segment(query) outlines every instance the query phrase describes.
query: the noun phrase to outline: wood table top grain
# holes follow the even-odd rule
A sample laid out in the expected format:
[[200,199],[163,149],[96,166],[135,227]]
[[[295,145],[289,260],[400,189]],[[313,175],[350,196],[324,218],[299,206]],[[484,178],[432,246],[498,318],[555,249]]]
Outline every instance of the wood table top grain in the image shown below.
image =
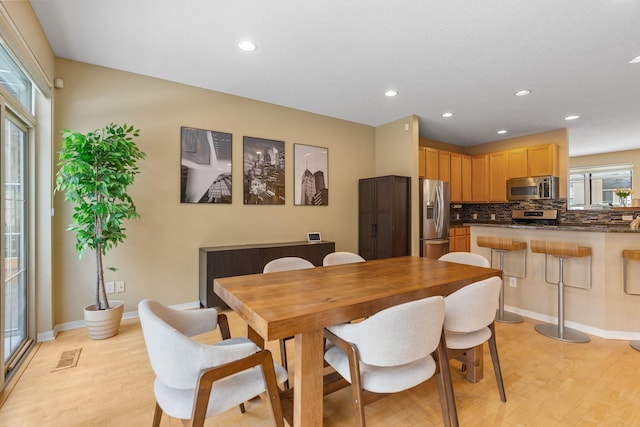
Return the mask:
[[500,276],[502,271],[417,257],[407,256],[356,263],[264,274],[258,274],[215,279],[214,291],[257,332],[266,340],[274,340],[304,332],[371,315],[386,308],[405,302],[436,295],[445,296],[468,284],[494,276]]

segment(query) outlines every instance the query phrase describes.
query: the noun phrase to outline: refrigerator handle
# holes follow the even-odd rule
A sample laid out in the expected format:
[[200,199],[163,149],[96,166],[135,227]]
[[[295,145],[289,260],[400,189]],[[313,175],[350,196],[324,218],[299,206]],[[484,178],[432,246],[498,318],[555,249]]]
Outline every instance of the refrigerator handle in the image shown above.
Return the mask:
[[441,208],[441,200],[440,187],[436,186],[435,190],[434,199],[434,214],[433,214],[436,230],[436,231],[440,236],[442,227]]
[[372,224],[371,227],[371,236],[373,237],[377,237],[377,224]]

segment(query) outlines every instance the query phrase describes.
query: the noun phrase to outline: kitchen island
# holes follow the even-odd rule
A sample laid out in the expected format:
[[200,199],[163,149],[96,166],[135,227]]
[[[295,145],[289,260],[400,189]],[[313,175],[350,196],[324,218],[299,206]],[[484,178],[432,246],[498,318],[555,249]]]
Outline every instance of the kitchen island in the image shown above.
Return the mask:
[[[531,252],[530,240],[552,240],[572,242],[592,248],[592,257],[566,259],[565,264],[565,325],[589,334],[606,338],[635,340],[640,339],[640,295],[627,295],[623,289],[623,265],[621,253],[625,249],[640,249],[640,231],[630,229],[628,224],[580,224],[534,225],[503,223],[466,223],[471,229],[471,251],[491,259],[490,249],[477,246],[477,236],[510,237],[514,240],[527,242],[527,251],[514,251],[505,254],[505,309],[537,320],[552,323],[557,323],[557,287],[545,282],[545,255]],[[640,294],[640,262],[628,262],[627,276],[629,292]],[[558,263],[556,258],[547,256],[548,279],[552,282],[558,282]],[[493,266],[497,266],[498,260],[494,255]],[[524,276],[524,278],[512,278],[508,276]]]

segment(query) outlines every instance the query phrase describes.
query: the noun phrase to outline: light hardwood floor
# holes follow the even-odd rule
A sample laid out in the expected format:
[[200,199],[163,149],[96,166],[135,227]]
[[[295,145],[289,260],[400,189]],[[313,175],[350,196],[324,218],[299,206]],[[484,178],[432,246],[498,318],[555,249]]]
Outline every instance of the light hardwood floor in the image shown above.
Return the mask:
[[[640,353],[629,347],[628,342],[594,338],[587,344],[567,344],[544,337],[533,330],[534,322],[526,320],[521,324],[496,324],[497,337],[508,402],[500,402],[488,352],[485,348],[485,377],[477,384],[466,383],[456,361],[451,363],[460,426],[640,426]],[[124,320],[118,336],[102,341],[93,341],[86,337],[86,330],[82,329],[60,333],[55,341],[42,343],[0,411],[0,426],[148,426],[151,422],[154,404],[153,379],[138,320]],[[442,425],[435,378],[411,390],[384,398],[366,408],[367,426],[417,426]],[[247,403],[247,412],[242,414],[235,408],[217,417],[207,420],[206,426],[225,426],[260,427],[273,425],[269,410],[259,398]],[[331,427],[354,425],[349,390],[345,389],[324,398],[324,425]],[[82,352],[77,367],[50,373],[61,352],[82,346]],[[233,313],[229,313],[233,336],[244,335],[245,326]],[[182,426],[181,421],[163,416],[162,426]],[[201,339],[208,341],[220,339],[214,333]],[[277,358],[275,342],[268,345]]]

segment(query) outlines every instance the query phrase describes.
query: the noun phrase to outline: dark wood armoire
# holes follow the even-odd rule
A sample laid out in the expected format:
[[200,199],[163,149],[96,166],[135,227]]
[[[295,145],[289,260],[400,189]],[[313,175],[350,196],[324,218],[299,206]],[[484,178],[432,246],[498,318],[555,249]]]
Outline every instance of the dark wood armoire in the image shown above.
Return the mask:
[[361,256],[368,260],[410,255],[411,251],[410,188],[410,177],[398,176],[382,176],[372,178],[360,179],[359,184],[359,252]]

